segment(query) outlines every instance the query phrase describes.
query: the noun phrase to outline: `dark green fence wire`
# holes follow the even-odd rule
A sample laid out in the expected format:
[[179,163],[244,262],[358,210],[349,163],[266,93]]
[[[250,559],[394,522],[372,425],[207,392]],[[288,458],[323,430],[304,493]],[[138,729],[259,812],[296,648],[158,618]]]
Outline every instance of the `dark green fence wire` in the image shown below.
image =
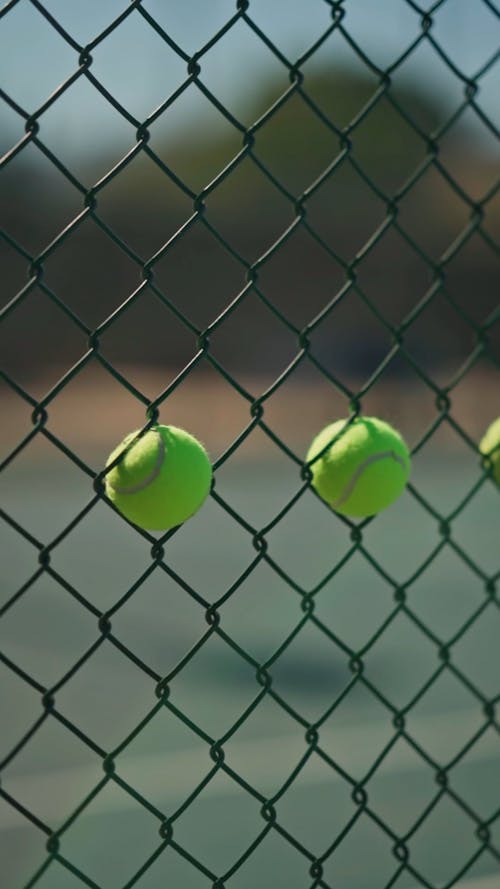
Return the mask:
[[[403,586],[395,582],[365,545],[362,531],[369,520],[355,525],[342,518],[352,541],[348,552],[313,589],[305,589],[274,560],[267,538],[272,529],[289,514],[308,487],[308,473],[289,445],[266,422],[266,402],[301,364],[311,364],[346,400],[352,417],[362,410],[363,400],[395,356],[402,356],[435,399],[435,420],[422,432],[414,452],[418,452],[441,426],[450,426],[477,460],[477,445],[452,416],[452,391],[481,359],[500,369],[488,337],[500,314],[498,308],[479,324],[455,301],[446,286],[447,266],[475,235],[489,251],[498,250],[483,222],[497,188],[473,201],[439,157],[440,144],[447,131],[466,112],[474,114],[493,135],[499,135],[477,101],[482,82],[499,57],[486,58],[474,77],[464,76],[433,35],[434,18],[447,0],[439,0],[426,9],[419,3],[406,0],[421,26],[417,37],[387,70],[381,70],[363,51],[343,24],[348,3],[325,0],[332,17],[328,28],[301,58],[289,60],[254,21],[251,0],[237,0],[233,15],[196,54],[189,56],[137,0],[126,6],[121,14],[87,46],[80,46],[40,1],[30,1],[75,57],[74,71],[38,109],[25,109],[4,92],[1,97],[24,124],[25,136],[3,156],[2,167],[10,167],[28,146],[35,147],[81,197],[81,211],[35,256],[6,231],[6,243],[27,264],[28,282],[3,308],[2,320],[14,314],[37,287],[88,340],[88,349],[40,400],[33,397],[9,372],[2,375],[7,385],[31,408],[32,428],[5,459],[3,468],[12,463],[32,441],[42,436],[84,473],[92,493],[87,504],[55,539],[38,539],[5,512],[2,519],[37,553],[38,567],[1,607],[0,618],[13,609],[42,575],[48,576],[97,621],[99,633],[87,652],[51,687],[45,687],[10,657],[1,655],[4,666],[40,695],[40,709],[30,727],[0,764],[4,768],[11,764],[47,720],[55,720],[102,761],[103,778],[55,831],[0,785],[3,800],[46,837],[46,859],[25,885],[33,888],[55,860],[83,885],[103,889],[65,854],[65,833],[107,785],[116,784],[157,820],[159,837],[156,850],[122,887],[134,887],[167,847],[182,857],[215,889],[232,886],[232,878],[270,832],[275,832],[303,858],[310,872],[309,888],[335,889],[324,874],[325,865],[362,815],[374,823],[393,851],[394,869],[385,889],[395,885],[403,875],[421,887],[435,888],[412,862],[411,838],[444,797],[453,802],[468,820],[477,839],[475,851],[447,885],[455,885],[486,853],[500,864],[500,849],[492,833],[500,818],[500,805],[485,821],[453,787],[453,768],[490,729],[500,734],[496,697],[488,698],[453,661],[453,648],[483,613],[499,608],[498,573],[490,576],[453,537],[453,522],[488,479],[486,471],[451,514],[440,514],[412,484],[409,491],[437,526],[438,538],[431,554]],[[216,469],[223,465],[257,427],[296,465],[300,488],[286,506],[264,528],[253,528],[213,487],[212,496],[249,537],[256,551],[252,562],[216,602],[210,603],[169,566],[168,541],[174,531],[159,539],[138,530],[151,549],[151,565],[111,608],[103,614],[52,566],[52,553],[103,498],[103,471],[90,466],[49,428],[51,406],[68,384],[91,362],[97,362],[144,407],[144,425],[155,423],[162,405],[200,363],[208,363],[248,404],[248,424],[217,461]],[[106,750],[68,719],[58,705],[58,694],[94,654],[104,645],[113,646],[153,683],[157,693],[145,718],[116,749]],[[95,330],[87,326],[44,280],[44,264],[70,239],[86,219],[99,228],[135,265],[143,280]],[[191,333],[195,346],[192,359],[152,403],[100,351],[101,337],[148,291]],[[44,141],[44,116],[80,78],[85,79],[135,132],[136,145],[92,187],[85,186]],[[159,674],[124,644],[113,630],[113,618],[155,570],[173,579],[206,615],[207,631],[166,677]],[[144,120],[136,119],[103,85],[93,71],[93,51],[131,17],[139,17],[186,64],[186,81]],[[120,755],[164,707],[205,744],[213,764],[202,781],[176,811],[167,815],[120,776]],[[141,152],[190,200],[193,209],[184,223],[153,256],[140,256],[100,218],[99,202],[106,189]],[[191,86],[200,91],[240,136],[241,149],[200,192],[179,178],[155,152],[150,143],[150,128]],[[208,326],[199,329],[154,280],[156,266],[194,225],[202,228],[241,266],[242,288]],[[173,680],[214,635],[255,672],[256,692],[253,700],[223,737],[212,737],[170,701],[169,689]],[[225,873],[214,873],[176,838],[176,822],[217,773],[223,773],[258,804],[262,819],[261,832]],[[235,26],[248,28],[289,75],[289,88],[249,127],[245,127],[204,84],[203,63],[213,47]],[[296,357],[259,399],[255,399],[211,352],[211,337],[246,300],[262,301],[296,338]],[[344,285],[310,322],[300,330],[268,299],[259,284],[259,272],[300,227],[344,270]],[[211,221],[205,202],[247,159],[290,206],[291,222],[254,262],[248,262]],[[223,607],[259,563],[265,563],[298,595],[303,617],[266,663],[259,663],[224,630]],[[224,747],[267,696],[303,730],[305,752],[274,797],[266,798],[226,762]],[[311,723],[273,687],[273,665],[307,623],[317,628],[344,656],[353,676],[319,719]],[[295,95],[337,140],[338,149],[323,172],[302,193],[292,193],[258,156],[259,134],[273,117]],[[361,650],[353,650],[315,614],[315,596],[341,570],[355,552],[361,554],[394,595],[394,609]],[[311,347],[311,336],[342,302],[355,294],[386,329],[393,344],[363,387],[356,392],[324,366]],[[318,857],[280,822],[278,803],[312,757],[318,757],[350,787],[353,816]],[[356,171],[366,187],[386,205],[386,217],[354,257],[341,257],[308,220],[308,202],[346,166]],[[406,715],[446,671],[473,695],[484,716],[480,727],[458,755],[445,764],[436,761],[407,730]],[[322,725],[356,686],[365,688],[385,708],[395,731],[361,782],[357,782],[321,746]],[[483,601],[451,638],[441,638],[417,616],[406,596],[411,587],[443,549],[451,548],[484,587]],[[389,321],[358,282],[358,268],[388,231],[396,231],[428,267],[432,284],[398,326]],[[437,649],[438,667],[403,709],[398,709],[372,682],[365,666],[365,657],[400,613]],[[340,129],[310,97],[303,66],[336,31],[378,82],[377,89],[348,125]],[[351,139],[383,97],[425,147],[425,157],[398,191],[386,194],[358,162]],[[409,831],[398,835],[370,803],[370,780],[399,739],[404,739],[436,779],[435,795]],[[463,100],[435,132],[425,132],[392,91],[392,78],[422,43],[429,44],[461,86]],[[439,294],[473,331],[474,347],[451,382],[441,387],[405,347],[406,332]],[[436,262],[400,221],[398,210],[430,167],[439,172],[468,212],[468,223]],[[10,0],[0,12],[0,25],[14,12],[20,0]],[[494,18],[499,12],[490,0],[482,1]]]

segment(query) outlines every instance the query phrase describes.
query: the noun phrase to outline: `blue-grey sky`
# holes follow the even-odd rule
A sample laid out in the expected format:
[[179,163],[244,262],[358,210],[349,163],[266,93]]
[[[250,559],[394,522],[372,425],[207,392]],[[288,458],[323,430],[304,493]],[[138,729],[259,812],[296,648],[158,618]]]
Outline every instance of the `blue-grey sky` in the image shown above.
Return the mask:
[[[186,65],[135,9],[93,52],[92,73],[138,120],[142,120],[186,79]],[[31,114],[78,68],[78,51],[67,44],[29,0],[18,0],[0,20],[0,74],[3,90]],[[112,149],[125,152],[135,141],[135,129],[104,100],[86,78],[81,76],[40,120],[40,138],[67,159]],[[232,112],[243,117],[261,83],[272,77],[287,87],[287,71],[244,21],[239,21],[201,60],[202,80]],[[446,0],[434,13],[431,34],[460,71],[472,78],[494,54],[500,43],[500,19],[493,13],[491,0]],[[344,0],[344,26],[365,53],[383,69],[391,65],[421,32],[420,17],[408,0]],[[325,0],[250,0],[248,14],[290,60],[295,61],[331,24],[331,5]],[[189,55],[199,50],[235,12],[236,0],[144,0],[142,6]],[[90,42],[130,5],[124,0],[44,0],[44,6],[82,47]],[[442,95],[452,109],[463,98],[463,85],[426,39],[399,70],[402,80],[419,83],[428,91]],[[162,137],[175,139],[187,125],[195,131],[202,123],[204,134],[221,132],[225,122],[193,85],[155,126]],[[340,33],[333,34],[303,70],[336,62],[355,63],[356,55]],[[500,86],[500,62],[481,79],[477,102],[491,119],[498,118]],[[24,122],[2,102],[0,106],[0,150],[6,150],[23,135]],[[493,139],[470,111],[465,122],[483,136],[485,147],[493,148]],[[421,9],[439,5],[428,0],[417,0]]]

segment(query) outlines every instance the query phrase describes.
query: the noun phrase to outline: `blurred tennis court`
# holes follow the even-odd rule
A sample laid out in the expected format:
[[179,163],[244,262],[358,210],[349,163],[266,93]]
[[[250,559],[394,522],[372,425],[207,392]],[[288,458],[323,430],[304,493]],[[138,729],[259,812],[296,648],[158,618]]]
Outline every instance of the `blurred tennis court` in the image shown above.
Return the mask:
[[[319,728],[318,746],[339,770],[306,744],[304,727],[267,695],[223,744],[225,763],[268,800],[273,798],[301,763],[287,791],[275,803],[276,821],[318,859],[331,847],[359,808],[351,798],[354,783],[364,781],[370,808],[401,838],[410,831],[438,794],[435,771],[403,736],[395,740],[372,773],[373,764],[397,734],[389,710],[358,682]],[[500,743],[475,694],[446,667],[407,714],[406,732],[440,769],[455,761],[449,775],[450,788],[481,819],[487,820],[499,807]],[[259,801],[220,770],[174,823],[174,838],[187,856],[167,848],[136,883],[143,889],[209,887],[211,880],[189,861],[189,854],[219,877],[233,867],[266,826]],[[467,555],[468,565],[448,543],[407,590],[408,605],[437,638],[447,643],[485,601],[484,580],[473,567],[495,573],[498,557],[498,494],[490,483],[484,484],[452,525],[452,538]],[[103,889],[123,888],[161,844],[158,818],[111,779],[60,837],[60,853]],[[5,656],[47,688],[56,684],[99,636],[95,617],[45,573],[2,619],[0,643]],[[59,828],[104,776],[101,758],[50,715],[3,773],[2,788],[53,830]],[[114,751],[158,703],[154,681],[106,640],[56,694],[56,710],[107,752]],[[116,774],[167,817],[172,817],[214,766],[209,743],[164,706],[115,759]],[[150,545],[101,503],[52,551],[51,566],[98,610],[110,610],[151,563]],[[207,631],[204,609],[171,577],[157,568],[112,618],[113,634],[160,676],[166,676]],[[213,741],[223,738],[262,691],[251,665],[214,634],[172,680],[169,702]],[[165,545],[164,562],[207,601],[216,601],[233,585],[256,556],[251,537],[213,499]],[[219,608],[224,632],[263,665],[304,618],[300,595],[263,561]],[[353,678],[346,652],[308,621],[269,669],[275,691],[307,722],[319,720]],[[352,548],[349,530],[308,491],[266,537],[269,555],[302,589],[313,590]],[[16,461],[5,475],[2,498],[9,513],[41,540],[51,541],[92,496],[86,477],[63,460],[39,463]],[[316,594],[315,616],[355,652],[364,648],[395,607],[393,588],[358,550]],[[437,646],[400,613],[363,656],[365,675],[397,709],[404,709],[441,665]],[[440,536],[427,510],[409,492],[363,531],[363,546],[396,584],[405,585],[435,549]],[[408,841],[411,865],[434,887],[446,886],[480,847],[473,818],[445,792]],[[264,527],[298,491],[299,481],[292,462],[251,460],[230,462],[218,472],[216,492],[256,529]],[[363,811],[323,865],[323,885],[362,889],[385,886],[397,867],[390,837]],[[227,886],[304,889],[312,862],[274,828],[228,880]],[[451,648],[452,662],[487,699],[498,694],[500,617],[497,608],[489,605]],[[438,512],[449,515],[478,480],[478,469],[471,457],[445,452],[415,459],[414,484]],[[1,801],[2,888],[23,886],[46,858],[44,833],[14,808]],[[5,757],[42,712],[39,694],[4,665],[0,688],[10,716],[2,728],[1,755]],[[16,533],[6,532],[3,555],[6,599],[37,569],[37,551]],[[491,889],[498,884],[498,861],[485,849],[471,869],[463,889]],[[69,889],[81,882],[54,861],[37,884],[42,889]],[[403,872],[395,885],[400,889],[416,889],[418,882]],[[499,844],[498,826],[492,827],[492,843]]]

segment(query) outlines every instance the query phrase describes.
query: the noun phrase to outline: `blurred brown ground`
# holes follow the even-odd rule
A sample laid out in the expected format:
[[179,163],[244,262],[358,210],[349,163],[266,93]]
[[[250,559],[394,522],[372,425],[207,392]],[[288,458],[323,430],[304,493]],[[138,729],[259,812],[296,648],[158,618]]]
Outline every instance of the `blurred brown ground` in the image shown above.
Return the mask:
[[[104,456],[127,432],[145,423],[145,406],[98,366],[78,375],[48,406],[47,428],[77,453],[102,451]],[[233,390],[220,376],[195,375],[188,376],[160,407],[160,421],[189,429],[203,440],[214,457],[227,448],[251,420],[250,403]],[[264,402],[264,421],[293,450],[301,454],[316,431],[328,422],[347,413],[348,402],[328,381],[313,383],[286,383]],[[363,413],[387,419],[399,428],[413,446],[439,416],[433,392],[419,382],[402,382],[394,379],[378,382],[362,400]],[[470,372],[451,393],[451,416],[472,439],[478,441],[498,409],[498,382],[494,375],[478,369]],[[0,396],[2,450],[9,452],[32,427],[31,406],[6,388]],[[155,399],[175,377],[175,371],[141,366],[124,368],[125,375],[149,399]],[[255,430],[236,453],[242,457],[279,455],[277,449],[261,431]],[[461,439],[446,420],[431,438],[432,447],[454,450],[463,447]],[[261,397],[272,382],[271,377],[238,375],[238,381],[255,398]],[[59,375],[54,369],[52,376],[26,384],[26,390],[36,398],[43,398]],[[362,380],[343,380],[356,392]],[[44,457],[57,452],[48,443],[43,450]]]

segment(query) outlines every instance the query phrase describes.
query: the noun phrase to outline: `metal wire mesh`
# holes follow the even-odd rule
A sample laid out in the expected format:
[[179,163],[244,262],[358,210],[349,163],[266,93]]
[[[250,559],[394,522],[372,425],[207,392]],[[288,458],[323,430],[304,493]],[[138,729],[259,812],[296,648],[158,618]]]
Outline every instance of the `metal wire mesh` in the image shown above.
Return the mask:
[[[372,520],[355,523],[340,519],[350,537],[349,548],[314,588],[305,588],[273,555],[268,536],[293,511],[309,487],[309,475],[301,459],[266,419],[266,404],[300,366],[312,366],[344,401],[351,417],[363,411],[363,401],[395,359],[403,359],[435,401],[435,417],[420,433],[413,452],[417,455],[443,426],[452,429],[477,463],[477,444],[455,418],[451,404],[454,391],[481,359],[498,371],[500,361],[492,335],[500,316],[498,306],[480,321],[456,299],[447,284],[447,267],[475,236],[492,256],[499,250],[485,221],[498,187],[493,184],[479,199],[471,197],[440,157],[440,147],[448,132],[465,113],[472,113],[493,136],[498,133],[477,99],[483,82],[499,56],[487,57],[473,77],[463,74],[432,33],[436,15],[449,0],[439,0],[427,8],[412,0],[404,0],[418,24],[418,34],[388,69],[381,69],[365,53],[345,24],[347,2],[324,0],[331,19],[317,40],[296,60],[289,59],[255,21],[250,0],[238,0],[233,13],[195,54],[187,53],[140,0],[134,0],[87,46],[80,45],[41,1],[30,2],[76,59],[71,73],[37,109],[26,109],[4,92],[1,98],[24,124],[24,135],[3,157],[2,166],[14,168],[28,148],[36,148],[78,196],[80,210],[35,255],[7,231],[4,241],[28,269],[28,281],[4,306],[2,320],[16,316],[36,289],[88,342],[86,350],[41,398],[34,397],[12,372],[2,374],[6,384],[31,410],[32,430],[18,441],[1,465],[7,469],[36,439],[43,438],[85,475],[93,494],[54,539],[41,539],[5,511],[2,519],[36,554],[38,565],[3,603],[0,618],[16,609],[41,577],[46,575],[98,623],[96,639],[55,684],[47,688],[18,661],[2,653],[2,664],[41,698],[31,724],[2,759],[6,778],[0,790],[3,800],[46,837],[46,857],[24,885],[36,886],[56,863],[66,870],[72,885],[99,886],[64,848],[68,830],[109,785],[116,785],[154,818],[160,835],[153,851],[122,887],[138,886],[160,856],[170,849],[200,875],[200,886],[227,887],[273,831],[303,859],[309,874],[304,886],[334,889],[324,871],[360,818],[368,818],[392,851],[393,866],[384,889],[413,880],[412,886],[435,886],[411,860],[412,839],[444,798],[464,814],[475,837],[474,849],[446,885],[453,886],[487,855],[500,868],[500,848],[493,832],[500,819],[500,807],[484,818],[454,786],[453,769],[490,730],[500,734],[496,708],[500,695],[488,696],[453,660],[454,647],[484,615],[499,610],[498,575],[485,569],[454,536],[454,523],[483,487],[491,484],[486,467],[452,512],[442,515],[412,483],[408,489],[438,531],[432,551],[404,583],[395,580],[366,544],[363,533]],[[255,555],[236,580],[212,603],[175,570],[169,562],[169,542],[175,531],[158,538],[137,530],[152,555],[147,568],[105,612],[99,609],[53,566],[53,553],[97,507],[104,493],[102,468],[92,467],[50,427],[51,410],[60,395],[90,363],[97,363],[142,405],[145,426],[157,422],[160,409],[200,364],[209,365],[248,406],[248,421],[214,465],[219,470],[258,428],[297,469],[298,490],[264,527],[256,528],[213,487],[211,496],[254,545]],[[49,719],[84,744],[102,766],[103,776],[57,825],[48,823],[9,792],[9,768]],[[85,730],[66,715],[57,698],[104,645],[113,647],[151,683],[151,699],[144,702],[144,717],[114,750],[105,749]],[[81,80],[85,80],[135,133],[135,145],[89,188],[44,141],[44,118]],[[113,630],[113,620],[155,572],[173,580],[206,616],[207,629],[167,675],[161,675]],[[165,813],[120,774],[120,756],[165,708],[203,744],[212,764],[177,810]],[[129,259],[141,281],[94,329],[46,282],[45,266],[60,251],[67,249],[83,224],[92,224]],[[93,53],[129,21],[153,30],[186,67],[186,79],[143,120],[135,117],[93,72]],[[150,400],[106,355],[101,342],[127,312],[150,294],[188,332],[193,348],[191,358],[155,400]],[[138,253],[100,214],[100,200],[138,156],[146,156],[190,205],[189,214],[162,246],[146,256]],[[197,89],[224,119],[241,144],[238,152],[200,189],[176,174],[154,149],[151,128],[190,89]],[[175,836],[178,820],[220,773],[259,806],[262,827],[224,873],[215,873]],[[170,700],[171,685],[214,637],[254,672],[255,692],[225,735],[214,737]],[[250,126],[245,126],[204,83],[204,64],[214,48],[236,27],[243,27],[265,47],[288,77],[289,85]],[[156,268],[193,229],[200,230],[238,266],[243,284],[205,327],[199,326],[157,281]],[[246,303],[263,305],[294,340],[295,356],[259,397],[255,397],[212,349],[213,338]],[[224,628],[224,608],[251,573],[263,564],[278,575],[300,600],[301,617],[266,662],[259,661]],[[301,327],[267,296],[261,281],[262,271],[298,231],[305,231],[328,260],[342,271],[342,283],[330,300]],[[292,771],[270,799],[234,768],[224,749],[266,699],[274,702],[303,732],[303,749]],[[231,181],[243,162],[249,163],[287,205],[289,220],[251,262],[209,214],[209,198]],[[343,657],[352,675],[319,718],[312,722],[273,686],[273,667],[306,627],[314,627]],[[314,611],[317,594],[334,579],[338,580],[354,555],[361,555],[375,575],[393,591],[394,607],[361,649],[353,649]],[[279,804],[310,761],[317,758],[338,776],[352,798],[352,814],[319,855],[279,820]],[[299,100],[336,145],[321,172],[300,191],[291,190],[259,154],[259,142],[270,122],[294,100]],[[347,301],[357,298],[382,327],[392,342],[365,383],[357,390],[316,356],[313,337]],[[409,714],[444,674],[451,675],[472,695],[482,714],[481,724],[456,755],[440,762],[414,737],[406,722]],[[345,256],[317,230],[308,210],[313,200],[347,167],[385,207],[384,217],[354,256]],[[322,745],[322,728],[352,692],[361,688],[377,700],[394,726],[389,740],[376,755],[361,781],[346,771]],[[451,636],[444,636],[422,620],[408,598],[412,587],[443,550],[452,550],[482,589],[481,601]],[[397,706],[371,679],[365,658],[402,614],[438,655],[438,665],[402,708]],[[335,34],[343,39],[374,80],[374,90],[343,127],[311,97],[303,68]],[[370,780],[402,738],[436,779],[435,794],[408,830],[397,832],[370,801]],[[398,324],[389,318],[360,282],[360,271],[381,240],[395,232],[426,267],[430,284]],[[384,101],[418,141],[424,155],[401,186],[386,191],[358,158],[355,146],[357,132]],[[431,47],[459,85],[463,96],[449,117],[428,131],[393,91],[393,79],[422,44]],[[444,179],[468,217],[463,227],[435,260],[401,220],[401,208],[430,169]],[[474,344],[458,370],[443,386],[407,346],[407,336],[422,314],[437,300],[444,300],[472,336]],[[21,1],[11,0],[2,8],[0,22],[5,23]],[[491,0],[482,0],[493,22],[499,14]]]

